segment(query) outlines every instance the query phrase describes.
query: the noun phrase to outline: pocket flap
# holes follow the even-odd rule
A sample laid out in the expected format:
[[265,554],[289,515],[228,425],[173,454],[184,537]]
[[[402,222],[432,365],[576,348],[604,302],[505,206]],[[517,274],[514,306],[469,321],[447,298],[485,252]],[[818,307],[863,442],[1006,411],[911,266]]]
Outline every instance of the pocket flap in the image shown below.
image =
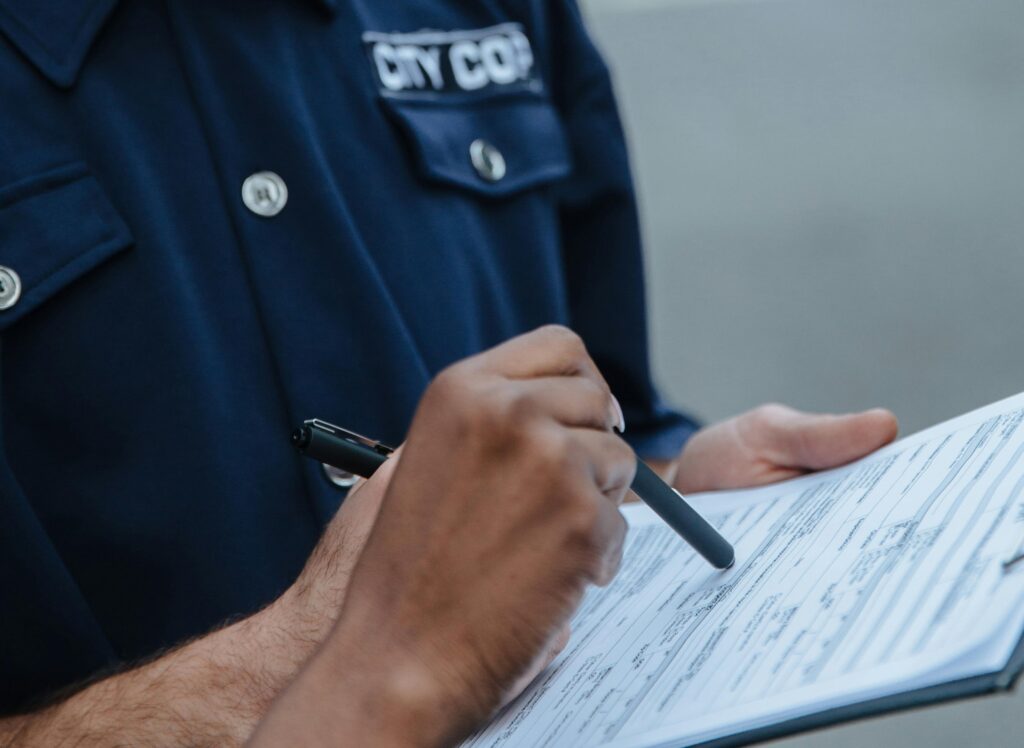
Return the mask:
[[84,164],[76,163],[57,168],[0,189],[0,265],[14,273],[4,278],[9,284],[15,275],[20,285],[20,295],[14,303],[0,311],[0,331],[6,328],[63,288],[117,252],[129,247],[133,241],[130,231],[98,183]]
[[[383,103],[411,141],[421,175],[428,180],[458,186],[486,196],[501,197],[567,176],[571,170],[569,151],[562,125],[554,108],[546,98],[530,95],[486,97],[482,99],[449,101],[384,98]],[[495,158],[501,160],[501,170],[488,175],[472,151],[485,144],[487,163],[492,166]]]

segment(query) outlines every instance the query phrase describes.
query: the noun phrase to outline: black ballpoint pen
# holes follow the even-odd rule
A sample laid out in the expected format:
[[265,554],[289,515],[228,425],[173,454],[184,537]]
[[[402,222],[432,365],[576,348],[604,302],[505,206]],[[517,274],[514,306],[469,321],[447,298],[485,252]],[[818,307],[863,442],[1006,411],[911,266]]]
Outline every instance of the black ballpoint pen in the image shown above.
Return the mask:
[[[689,505],[680,494],[665,483],[646,463],[638,459],[636,473],[631,488],[643,501],[715,568],[727,569],[734,565],[735,555],[732,546],[719,534],[717,530]],[[341,470],[369,478],[394,450],[385,445],[319,419],[310,419],[292,433],[292,443],[308,457]]]

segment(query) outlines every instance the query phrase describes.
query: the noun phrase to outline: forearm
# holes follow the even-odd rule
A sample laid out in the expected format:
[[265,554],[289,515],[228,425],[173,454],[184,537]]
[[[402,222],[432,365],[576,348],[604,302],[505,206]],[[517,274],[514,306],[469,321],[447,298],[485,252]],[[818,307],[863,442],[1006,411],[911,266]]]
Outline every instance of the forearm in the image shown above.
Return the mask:
[[274,704],[256,731],[248,748],[273,748],[284,745],[301,745],[307,748],[328,748],[339,745],[372,746],[376,748],[436,748],[457,743],[457,736],[464,733],[455,715],[451,714],[449,701],[438,692],[436,674],[425,671],[422,661],[389,636],[376,636],[380,627],[362,630],[343,621]]
[[226,746],[243,744],[276,697],[293,678],[333,626],[346,593],[353,566],[372,527],[386,481],[393,464],[379,471],[384,481],[369,491],[366,485],[351,494],[327,530],[296,583],[274,603],[253,616],[188,643],[158,659],[98,682],[56,705],[29,715],[0,719],[0,748],[120,746]]
[[58,704],[32,714],[0,720],[0,745],[14,747],[106,746],[127,745],[144,747],[165,745],[216,746],[241,745],[279,692],[284,688],[311,653],[320,637],[313,624],[296,616],[288,595],[251,617],[196,640],[146,664],[99,681]]

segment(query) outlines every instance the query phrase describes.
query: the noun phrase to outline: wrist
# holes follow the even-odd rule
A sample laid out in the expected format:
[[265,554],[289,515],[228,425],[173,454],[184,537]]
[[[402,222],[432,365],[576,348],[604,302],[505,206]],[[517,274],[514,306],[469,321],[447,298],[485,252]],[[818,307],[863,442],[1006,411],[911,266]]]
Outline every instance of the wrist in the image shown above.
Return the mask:
[[312,748],[336,745],[339,736],[344,736],[347,745],[372,745],[376,748],[428,748],[452,744],[459,734],[444,717],[444,703],[426,671],[413,662],[371,650],[367,645],[371,640],[338,627],[275,704],[253,737],[250,748],[261,748],[287,744],[299,744]]
[[456,706],[456,700],[442,686],[436,667],[432,667],[420,657],[388,636],[372,637],[348,627],[343,620],[310,664],[310,684],[315,693],[330,686],[346,705],[335,714],[343,723],[335,727],[345,731],[341,734],[362,736],[366,740],[354,740],[353,744],[426,748],[451,744],[473,727]]

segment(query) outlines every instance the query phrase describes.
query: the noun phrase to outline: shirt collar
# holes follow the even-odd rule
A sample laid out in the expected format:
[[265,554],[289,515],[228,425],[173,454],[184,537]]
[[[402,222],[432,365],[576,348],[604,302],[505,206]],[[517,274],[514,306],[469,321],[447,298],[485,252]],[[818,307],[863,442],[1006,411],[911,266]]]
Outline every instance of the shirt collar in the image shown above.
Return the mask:
[[[14,46],[54,84],[63,88],[70,88],[74,84],[90,49],[119,0],[0,0],[0,33],[4,34]],[[332,12],[335,8],[338,0],[310,0]]]

